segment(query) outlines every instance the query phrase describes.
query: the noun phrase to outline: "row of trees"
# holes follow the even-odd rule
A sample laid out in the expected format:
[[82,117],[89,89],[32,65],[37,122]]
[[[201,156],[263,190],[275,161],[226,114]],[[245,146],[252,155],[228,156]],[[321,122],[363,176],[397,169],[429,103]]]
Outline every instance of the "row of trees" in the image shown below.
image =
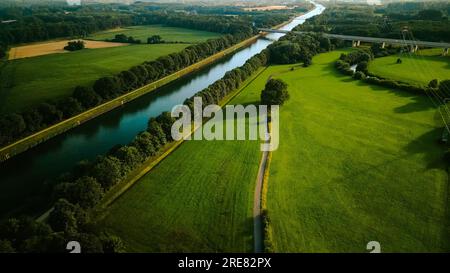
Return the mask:
[[[91,221],[88,215],[81,210],[77,211],[77,207],[63,200],[59,200],[55,207],[55,211],[52,215],[53,219],[47,223],[39,222],[28,217],[10,218],[0,223],[0,253],[67,253],[66,247],[69,241],[75,241],[80,242],[82,253],[115,253],[124,251],[124,245],[119,237],[101,232],[95,232],[91,225]],[[67,225],[68,222],[74,222],[73,213],[75,212],[82,216],[77,216],[78,225],[76,229],[64,230],[58,226]],[[56,214],[65,214],[66,223],[60,222],[56,222]]]
[[310,65],[312,62],[312,57],[316,54],[334,49],[337,45],[335,42],[319,34],[312,34],[302,35],[288,34],[280,39],[280,40],[269,46],[270,58],[271,63],[278,64],[289,64],[302,62],[305,67]]
[[[6,49],[9,45],[46,40],[54,38],[67,37],[84,37],[89,34],[103,30],[132,25],[158,24],[203,30],[227,34],[233,34],[244,33],[248,35],[257,31],[253,28],[256,18],[250,15],[229,17],[209,15],[192,15],[165,9],[157,10],[150,10],[137,5],[131,5],[124,9],[118,9],[113,5],[85,5],[77,7],[51,6],[51,10],[44,6],[37,5],[33,6],[0,7],[0,20],[14,20],[10,23],[0,24],[0,57],[5,54]],[[257,16],[255,27],[272,26],[287,20],[290,16],[278,16],[274,19],[270,15]]]
[[104,77],[97,80],[92,87],[85,87],[79,86],[75,88],[72,96],[54,102],[50,101],[41,104],[22,113],[15,113],[0,117],[0,145],[4,145],[25,136],[80,113],[88,109],[110,100],[149,83],[157,80],[208,57],[237,43],[248,36],[244,34],[238,34],[234,35],[226,35],[217,39],[212,39],[202,43],[189,46],[180,52],[161,57],[156,60],[144,63],[111,77]]
[[131,36],[127,36],[124,34],[116,34],[114,38],[107,41],[114,42],[125,43],[136,44],[140,44],[141,42],[142,41]]

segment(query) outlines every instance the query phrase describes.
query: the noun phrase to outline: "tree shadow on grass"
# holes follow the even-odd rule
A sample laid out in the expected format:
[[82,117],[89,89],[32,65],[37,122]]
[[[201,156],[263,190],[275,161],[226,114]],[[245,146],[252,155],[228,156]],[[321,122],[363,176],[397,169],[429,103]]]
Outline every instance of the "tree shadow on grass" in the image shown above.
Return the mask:
[[427,165],[427,169],[441,169],[446,168],[442,159],[445,148],[445,144],[440,144],[441,137],[442,139],[443,128],[435,128],[423,134],[406,145],[403,149],[410,155],[420,154],[424,154]]
[[400,106],[394,109],[394,112],[397,113],[409,113],[423,111],[428,110],[433,108],[433,107],[430,102],[425,101],[421,98],[415,97],[417,98],[413,98],[413,102],[411,102],[402,106]]
[[363,86],[368,88],[373,91],[386,91],[399,97],[409,98],[414,101],[394,109],[394,112],[399,113],[408,113],[424,111],[434,108],[431,102],[427,99],[425,93],[423,96],[411,93],[403,90],[395,89],[378,85],[372,84],[367,83],[360,80],[357,80],[352,77],[348,75],[345,75],[337,70],[334,66],[334,62],[333,62],[323,67],[322,71],[326,71],[334,77],[345,83],[354,82],[358,86]]
[[428,100],[425,94],[423,96],[411,93],[403,90],[397,89],[366,83],[362,81],[357,81],[355,85],[367,87],[373,91],[384,91],[402,98],[408,98],[412,100],[412,102],[406,104],[395,108],[394,111],[396,113],[408,113],[424,111],[434,108],[433,104]]

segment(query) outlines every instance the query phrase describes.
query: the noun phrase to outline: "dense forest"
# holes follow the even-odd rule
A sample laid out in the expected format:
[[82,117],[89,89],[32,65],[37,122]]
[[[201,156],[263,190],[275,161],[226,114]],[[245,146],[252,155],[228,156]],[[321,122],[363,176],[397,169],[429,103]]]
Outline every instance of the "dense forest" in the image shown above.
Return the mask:
[[326,32],[331,33],[366,36],[393,38],[397,39],[402,38],[402,30],[408,29],[405,39],[415,39],[429,41],[450,41],[450,24],[449,17],[450,3],[395,3],[379,7],[364,5],[360,5],[338,4],[326,9],[324,13],[307,21],[306,23],[297,27],[296,30]]

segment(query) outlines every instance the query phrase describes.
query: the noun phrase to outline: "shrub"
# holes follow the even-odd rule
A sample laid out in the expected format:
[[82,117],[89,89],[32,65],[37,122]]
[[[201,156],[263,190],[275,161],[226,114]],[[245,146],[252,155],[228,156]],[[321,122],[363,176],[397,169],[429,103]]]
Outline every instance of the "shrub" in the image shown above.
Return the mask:
[[356,71],[361,71],[359,72],[367,73],[368,65],[367,61],[362,61],[358,63],[356,67]]
[[428,87],[433,88],[437,88],[439,87],[439,83],[437,79],[434,79],[430,81],[428,85]]
[[358,71],[354,73],[353,77],[358,80],[362,80],[366,78],[364,77],[366,77],[364,73],[360,71]]
[[92,176],[100,183],[103,189],[107,190],[119,182],[123,175],[124,174],[120,160],[113,156],[110,155],[106,156],[99,156],[95,162],[93,166],[92,172]]
[[85,48],[85,44],[84,41],[80,40],[76,41],[69,41],[67,46],[64,47],[64,50],[73,51],[81,50]]

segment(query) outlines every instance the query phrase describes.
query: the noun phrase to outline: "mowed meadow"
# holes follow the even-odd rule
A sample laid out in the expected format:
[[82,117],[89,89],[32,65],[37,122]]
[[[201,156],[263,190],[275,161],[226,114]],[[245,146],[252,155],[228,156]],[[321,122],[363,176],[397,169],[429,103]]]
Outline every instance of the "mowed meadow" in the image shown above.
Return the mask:
[[[186,141],[117,200],[108,208],[101,223],[104,228],[120,236],[127,245],[127,251],[134,252],[253,252],[253,218],[252,214],[254,190],[261,154],[259,148],[260,141],[203,141]],[[255,99],[264,87],[265,82],[249,80],[242,92],[233,99],[229,104],[253,104]]]
[[[61,54],[54,54],[8,61],[0,67],[0,114],[5,114],[13,112],[18,112],[50,99],[62,98],[72,94],[74,88],[78,85],[87,86],[91,85],[99,78],[116,74],[133,66],[179,51],[191,44],[156,44],[152,45],[142,44],[107,48],[89,49]],[[194,30],[185,30],[185,36],[191,43],[204,41],[212,37],[219,37],[219,34],[212,34]],[[158,26],[160,36],[165,37],[164,27]],[[154,32],[145,32],[150,37]],[[168,33],[173,32],[168,29]]]
[[272,222],[274,250],[278,252],[366,252],[366,244],[370,241],[379,241],[383,252],[440,252],[449,250],[448,226],[448,177],[442,158],[445,147],[438,143],[444,129],[436,126],[436,112],[426,96],[416,96],[405,92],[368,85],[337,73],[332,65],[341,52],[336,51],[316,56],[313,60],[313,65],[290,72],[287,66],[271,67],[267,73],[272,73],[289,84],[290,100],[281,108],[280,147],[273,155],[270,171],[268,197],[268,209]]
[[[274,252],[367,252],[366,245],[369,241],[379,241],[383,252],[438,252],[448,250],[448,176],[442,161],[444,147],[437,143],[443,131],[437,125],[434,109],[426,98],[399,91],[368,85],[338,73],[333,67],[342,50],[315,56],[312,67],[304,68],[295,65],[271,66],[262,73],[233,100],[232,104],[258,104],[261,91],[269,77],[279,78],[288,83],[291,99],[281,108],[280,133],[280,147],[273,154],[270,170],[267,205],[271,221]],[[259,143],[254,141],[188,141],[162,162],[119,199],[108,209],[102,222],[107,229],[122,236],[130,251],[247,251],[252,252],[252,221],[251,214],[256,175],[260,158]]]
[[89,36],[88,39],[97,40],[110,40],[114,38],[116,34],[124,34],[129,37],[131,35],[134,39],[141,40],[142,43],[146,43],[147,40],[150,36],[157,35],[161,36],[162,40],[169,42],[173,42],[196,43],[210,39],[218,38],[221,34],[210,32],[176,27],[172,27],[159,25],[146,25],[144,26],[135,26],[119,28],[101,32],[99,32]]
[[[427,86],[432,79],[445,80],[450,78],[450,56],[442,56],[442,49],[429,49],[427,50],[420,50],[418,54],[406,53],[385,57],[377,58],[370,62],[368,68],[370,73],[386,78],[416,84],[416,85]],[[402,64],[397,64],[398,57],[402,60]]]

